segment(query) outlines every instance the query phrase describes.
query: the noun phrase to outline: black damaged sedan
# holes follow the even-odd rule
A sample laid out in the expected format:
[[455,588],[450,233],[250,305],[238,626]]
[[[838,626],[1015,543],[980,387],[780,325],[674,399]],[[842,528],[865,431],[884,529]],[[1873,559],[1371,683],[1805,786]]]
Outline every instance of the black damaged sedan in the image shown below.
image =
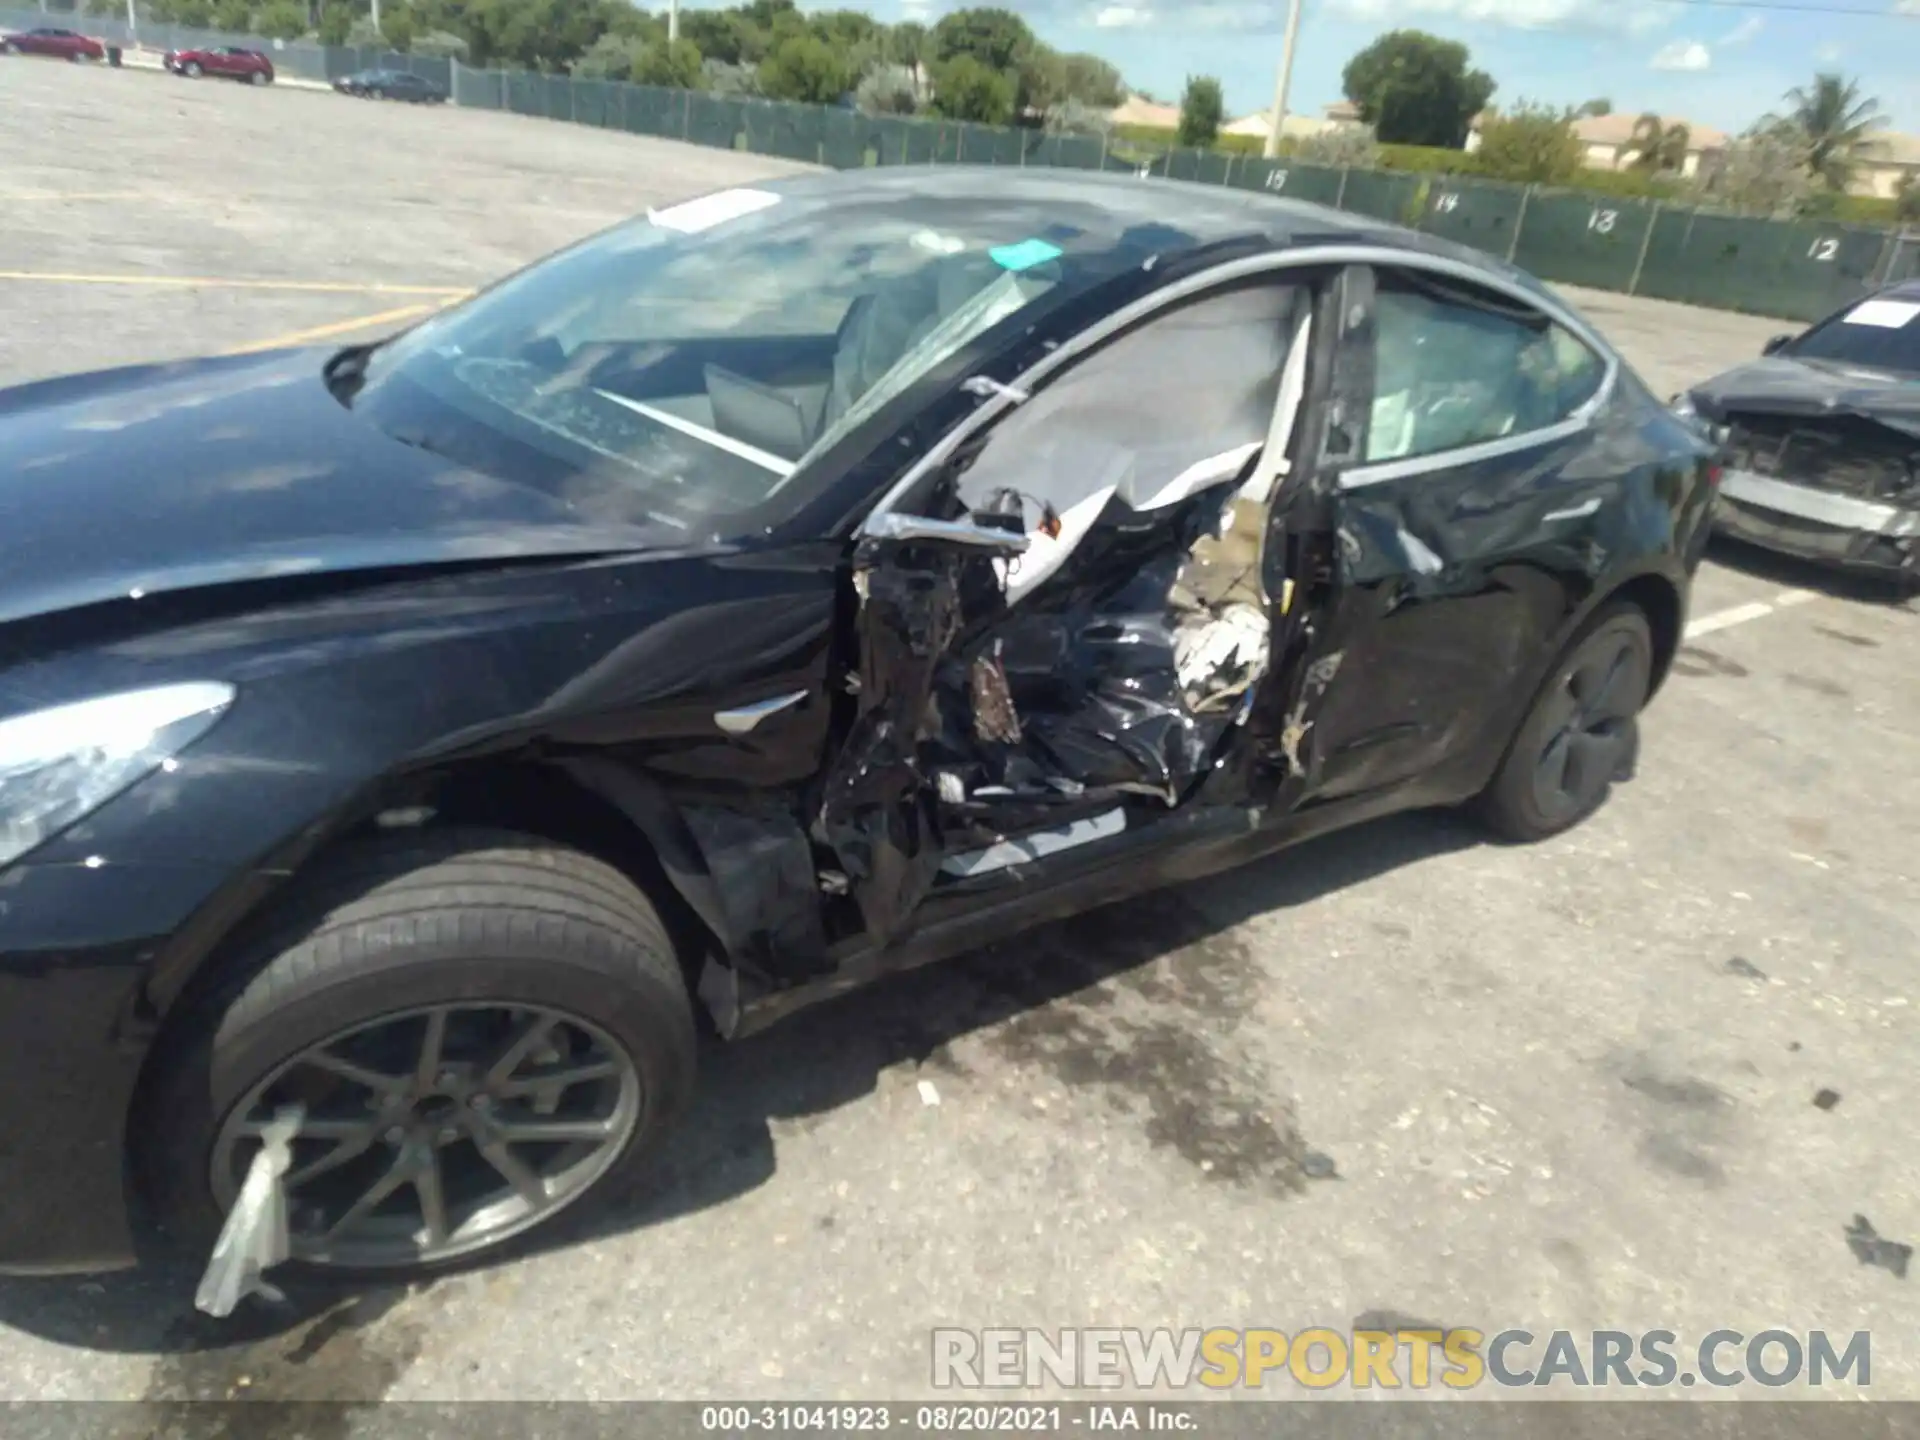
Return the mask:
[[856,983],[1393,810],[1469,803],[1504,838],[1547,838],[1587,817],[1635,763],[1637,720],[1677,646],[1717,482],[1713,450],[1556,297],[1504,263],[1351,216],[1229,191],[1063,172],[944,169],[799,179],[690,200],[592,238],[377,346],[247,355],[57,379],[0,392],[0,1257],[0,1270],[63,1271],[127,1264],[153,1234],[205,1255],[274,1124],[294,1126],[285,1190],[296,1262],[403,1273],[494,1253],[632,1172],[692,1094],[699,1027],[731,1038]]
[[1725,534],[1772,550],[1891,580],[1907,590],[1920,585],[1920,281],[1906,281],[1851,304],[1803,333],[1774,337],[1761,358],[1714,378],[1678,398],[1678,411],[1717,428],[1726,445],[1727,468],[1715,522]]

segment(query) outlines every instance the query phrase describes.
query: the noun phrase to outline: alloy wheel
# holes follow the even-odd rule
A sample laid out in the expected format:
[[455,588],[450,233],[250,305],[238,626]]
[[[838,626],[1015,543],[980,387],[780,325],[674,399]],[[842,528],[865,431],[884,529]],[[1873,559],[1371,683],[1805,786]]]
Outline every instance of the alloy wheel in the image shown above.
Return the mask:
[[1533,803],[1542,818],[1555,825],[1570,821],[1594,806],[1612,783],[1630,771],[1637,744],[1637,716],[1645,701],[1650,676],[1644,653],[1630,633],[1600,633],[1582,649],[1552,700],[1545,741],[1535,761],[1531,785]]
[[315,1264],[377,1269],[450,1260],[497,1246],[542,1222],[585,1193],[619,1159],[635,1133],[644,1106],[633,1059],[591,1022],[552,1008],[483,1003],[440,1006],[389,1015],[339,1033],[281,1063],[228,1114],[213,1145],[211,1184],[223,1211],[232,1205],[269,1122],[290,1103],[305,1105],[287,1178],[293,1258]]

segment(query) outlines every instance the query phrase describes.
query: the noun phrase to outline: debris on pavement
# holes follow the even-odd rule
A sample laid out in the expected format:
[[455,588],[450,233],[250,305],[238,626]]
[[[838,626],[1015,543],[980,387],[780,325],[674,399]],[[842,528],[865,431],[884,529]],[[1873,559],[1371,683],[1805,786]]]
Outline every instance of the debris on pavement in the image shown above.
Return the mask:
[[1829,1088],[1821,1088],[1815,1093],[1812,1103],[1818,1108],[1824,1111],[1830,1111],[1837,1105],[1842,1097],[1839,1092]]
[[1724,968],[1728,973],[1755,980],[1764,980],[1768,978],[1765,972],[1741,956],[1734,956],[1727,961]]
[[918,1082],[918,1092],[923,1105],[929,1107],[938,1106],[941,1102],[941,1098],[935,1084],[930,1080],[923,1079]]
[[1905,1279],[1913,1250],[1911,1245],[1880,1237],[1865,1216],[1856,1214],[1845,1232],[1850,1249],[1862,1265],[1872,1265],[1888,1270],[1898,1278]]
[[1300,1162],[1302,1171],[1310,1179],[1339,1179],[1335,1160],[1321,1151],[1307,1151]]
[[239,1194],[215,1244],[195,1297],[196,1308],[216,1318],[228,1318],[246,1296],[257,1295],[276,1304],[285,1302],[285,1294],[264,1279],[264,1272],[288,1258],[291,1252],[287,1198],[283,1180],[293,1161],[292,1143],[304,1118],[304,1106],[298,1104],[279,1111],[263,1129],[262,1146],[253,1158]]

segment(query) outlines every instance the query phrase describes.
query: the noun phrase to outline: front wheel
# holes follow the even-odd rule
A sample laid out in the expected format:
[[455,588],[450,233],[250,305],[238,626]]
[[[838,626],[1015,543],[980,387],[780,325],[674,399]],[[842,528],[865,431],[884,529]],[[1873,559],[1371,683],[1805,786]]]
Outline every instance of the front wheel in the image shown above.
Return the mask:
[[196,62],[189,62],[183,67],[182,72],[187,78],[199,78],[202,74],[202,67]]
[[295,927],[228,991],[198,1006],[145,1093],[143,1172],[169,1232],[204,1253],[237,1195],[269,1121],[295,1103],[304,1107],[287,1181],[293,1259],[311,1266],[400,1277],[498,1253],[590,1197],[619,1187],[691,1094],[696,1056],[692,1007],[674,948],[654,907],[622,873],[584,854],[503,832],[453,831],[364,848],[296,895],[287,911]]
[[1653,670],[1653,638],[1644,612],[1630,604],[1618,604],[1599,611],[1569,647],[1522,722],[1494,779],[1475,803],[1481,818],[1498,836],[1524,843],[1548,838],[1579,824],[1603,804],[1615,783],[1630,778],[1638,752],[1638,717],[1648,698]]
[[11,42],[7,42],[0,46],[0,52],[10,56],[16,56],[21,53],[17,44]]

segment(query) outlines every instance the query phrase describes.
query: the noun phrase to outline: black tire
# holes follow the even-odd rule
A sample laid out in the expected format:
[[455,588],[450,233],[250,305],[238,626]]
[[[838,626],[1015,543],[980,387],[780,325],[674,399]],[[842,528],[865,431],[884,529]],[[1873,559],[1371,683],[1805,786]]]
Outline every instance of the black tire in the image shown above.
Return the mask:
[[1602,607],[1567,647],[1516,732],[1493,780],[1473,804],[1482,822],[1503,839],[1530,843],[1564,832],[1588,818],[1605,802],[1614,784],[1630,778],[1638,755],[1638,716],[1648,699],[1653,669],[1653,642],[1645,612],[1628,602]]
[[12,42],[7,42],[3,45],[0,45],[0,52],[10,56],[17,56],[21,53],[17,45]]
[[248,82],[254,86],[263,86],[271,82],[271,78],[263,72],[251,72]]
[[188,62],[181,70],[183,77],[196,79],[202,76],[202,67],[196,62]]
[[[509,1254],[561,1214],[576,1215],[591,1199],[626,1188],[660,1135],[690,1099],[697,1065],[693,1007],[672,941],[654,906],[624,874],[590,856],[506,831],[450,830],[374,842],[340,855],[281,905],[276,924],[231,970],[233,978],[203,995],[178,1029],[170,1029],[142,1095],[134,1162],[165,1237],[202,1260],[224,1220],[211,1178],[214,1148],[230,1111],[277,1068],[306,1049],[379,1017],[444,1004],[552,1007],[582,1017],[610,1038],[638,1073],[638,1119],[617,1158],[573,1199],[496,1245],[433,1262],[380,1263],[377,1274],[394,1280]],[[326,1263],[324,1274],[363,1273]]]

